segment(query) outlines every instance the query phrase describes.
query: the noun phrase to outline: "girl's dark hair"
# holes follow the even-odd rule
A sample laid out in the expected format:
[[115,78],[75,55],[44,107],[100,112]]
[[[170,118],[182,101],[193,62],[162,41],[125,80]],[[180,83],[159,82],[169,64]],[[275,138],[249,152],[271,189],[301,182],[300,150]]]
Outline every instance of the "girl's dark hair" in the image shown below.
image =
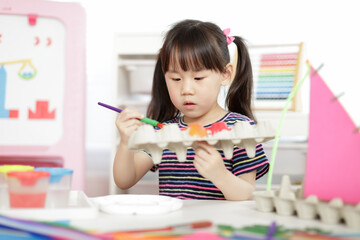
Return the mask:
[[[192,70],[210,69],[218,72],[226,72],[226,66],[230,61],[230,57],[226,37],[218,26],[212,23],[195,20],[184,20],[174,25],[168,32],[165,37],[163,45],[158,54],[153,79],[152,94],[152,98],[147,111],[147,117],[162,122],[171,119],[180,115],[179,111],[172,103],[167,88],[164,75],[168,71],[170,64],[178,63],[181,68],[185,71]],[[255,120],[251,107],[251,99],[253,84],[252,69],[248,51],[243,39],[235,35],[234,43],[237,45],[237,63],[235,76],[230,86],[226,99],[226,105],[229,111],[236,112]]]

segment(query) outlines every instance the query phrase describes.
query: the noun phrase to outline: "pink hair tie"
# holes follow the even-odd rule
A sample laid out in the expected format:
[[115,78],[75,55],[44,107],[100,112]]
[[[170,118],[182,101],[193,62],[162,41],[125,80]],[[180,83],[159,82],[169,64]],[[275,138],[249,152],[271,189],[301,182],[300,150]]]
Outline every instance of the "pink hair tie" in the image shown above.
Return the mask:
[[229,36],[230,30],[230,28],[226,28],[228,29],[224,29],[223,32],[226,37],[227,41],[227,45],[228,45],[232,43],[234,41],[235,37]]

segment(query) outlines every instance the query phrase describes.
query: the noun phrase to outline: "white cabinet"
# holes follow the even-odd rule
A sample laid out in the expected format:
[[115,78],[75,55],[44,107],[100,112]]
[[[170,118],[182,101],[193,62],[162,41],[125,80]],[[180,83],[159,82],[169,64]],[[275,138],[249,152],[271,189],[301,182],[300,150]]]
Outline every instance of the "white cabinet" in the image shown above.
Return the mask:
[[162,39],[160,34],[117,34],[115,37],[115,54],[114,58],[115,66],[115,77],[114,81],[115,93],[115,100],[117,105],[129,107],[143,107],[147,105],[150,99],[150,95],[151,89],[153,72],[156,60],[156,56],[160,47],[161,47]]
[[[128,107],[137,109],[145,115],[148,104],[150,100],[152,80],[157,55],[163,40],[161,34],[147,34],[133,33],[131,34],[119,34],[115,35],[114,57],[115,67],[115,77],[114,81],[115,97],[114,101],[117,107],[122,108]],[[304,170],[307,146],[306,141],[308,129],[308,115],[300,112],[289,111],[286,115],[281,135],[285,141],[280,141],[274,172],[280,174],[293,173],[296,167],[296,175],[301,174]],[[121,192],[136,193],[157,193],[158,189],[157,182],[157,174],[151,172],[145,175],[143,179],[135,186],[127,191],[121,191],[115,186],[111,170],[110,183],[110,193],[113,194]],[[258,120],[264,120],[271,121],[276,128],[281,115],[281,111],[256,111],[255,114]],[[120,141],[115,124],[113,129],[113,142],[111,158],[111,162],[113,161],[119,141]],[[272,146],[272,142],[265,144],[265,150],[270,160]],[[292,160],[292,156],[296,156],[296,160]]]

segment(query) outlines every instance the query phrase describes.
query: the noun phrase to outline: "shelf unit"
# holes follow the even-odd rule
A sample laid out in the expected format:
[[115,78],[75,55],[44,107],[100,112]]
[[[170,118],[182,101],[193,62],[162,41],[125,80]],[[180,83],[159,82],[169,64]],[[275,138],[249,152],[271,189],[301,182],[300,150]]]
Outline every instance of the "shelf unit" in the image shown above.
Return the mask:
[[[114,44],[114,55],[115,69],[114,90],[115,88],[114,99],[115,105],[120,108],[133,108],[138,109],[141,113],[145,115],[148,104],[149,104],[152,81],[152,77],[158,51],[162,43],[162,37],[160,33],[150,33],[146,34],[136,33],[121,33],[115,35]],[[143,177],[135,186],[128,190],[123,191],[116,187],[113,178],[112,167],[109,182],[109,190],[110,194],[127,193],[140,193],[155,194],[158,192],[157,179],[157,173],[150,172]],[[114,124],[113,131],[113,144],[111,148],[111,166],[113,165],[113,161],[120,139],[116,126]]]
[[[162,34],[158,33],[120,33],[115,35],[114,48],[115,75],[114,84],[115,94],[114,92],[115,104],[120,108],[135,108],[145,115],[150,98],[153,73],[157,55],[162,43]],[[283,158],[289,158],[288,150],[298,152],[293,156],[297,156],[292,161],[298,162],[300,165],[305,164],[307,146],[306,141],[308,129],[308,115],[297,109],[299,111],[289,111],[286,116],[281,134],[292,144],[280,142],[279,147],[279,156]],[[151,172],[145,175],[136,186],[126,191],[122,191],[117,188],[113,180],[112,170],[111,169],[109,189],[110,194],[125,193],[135,193],[142,192],[141,190],[147,189],[145,193],[152,193],[156,194],[158,190],[157,181],[157,174]],[[255,111],[255,115],[258,120],[263,120],[270,121],[277,128],[282,111]],[[120,138],[114,124],[113,137],[113,145],[111,148],[111,162],[112,164]],[[272,143],[271,142],[263,146],[270,157]],[[286,173],[287,170],[280,166],[278,168],[280,174]],[[296,169],[305,170],[302,167]],[[284,150],[286,154],[280,153]],[[289,173],[293,172],[290,168]],[[280,163],[285,160],[279,160]],[[276,168],[273,173],[276,174]]]

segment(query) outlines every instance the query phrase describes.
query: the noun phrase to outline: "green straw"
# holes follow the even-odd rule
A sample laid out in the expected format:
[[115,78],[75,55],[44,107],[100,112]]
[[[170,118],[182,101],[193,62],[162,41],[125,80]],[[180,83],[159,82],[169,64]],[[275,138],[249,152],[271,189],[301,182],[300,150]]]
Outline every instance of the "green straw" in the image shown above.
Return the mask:
[[271,155],[269,171],[267,182],[267,191],[271,190],[271,185],[273,173],[274,164],[277,151],[280,134],[281,130],[283,126],[283,122],[290,103],[298,90],[300,88],[304,81],[308,76],[310,72],[310,64],[307,62],[308,69],[307,70],[304,77],[297,83],[290,93],[286,100],[286,102],[285,106],[282,110],[281,118],[280,119],[276,134],[274,140],[274,144],[272,150],[272,155]]

